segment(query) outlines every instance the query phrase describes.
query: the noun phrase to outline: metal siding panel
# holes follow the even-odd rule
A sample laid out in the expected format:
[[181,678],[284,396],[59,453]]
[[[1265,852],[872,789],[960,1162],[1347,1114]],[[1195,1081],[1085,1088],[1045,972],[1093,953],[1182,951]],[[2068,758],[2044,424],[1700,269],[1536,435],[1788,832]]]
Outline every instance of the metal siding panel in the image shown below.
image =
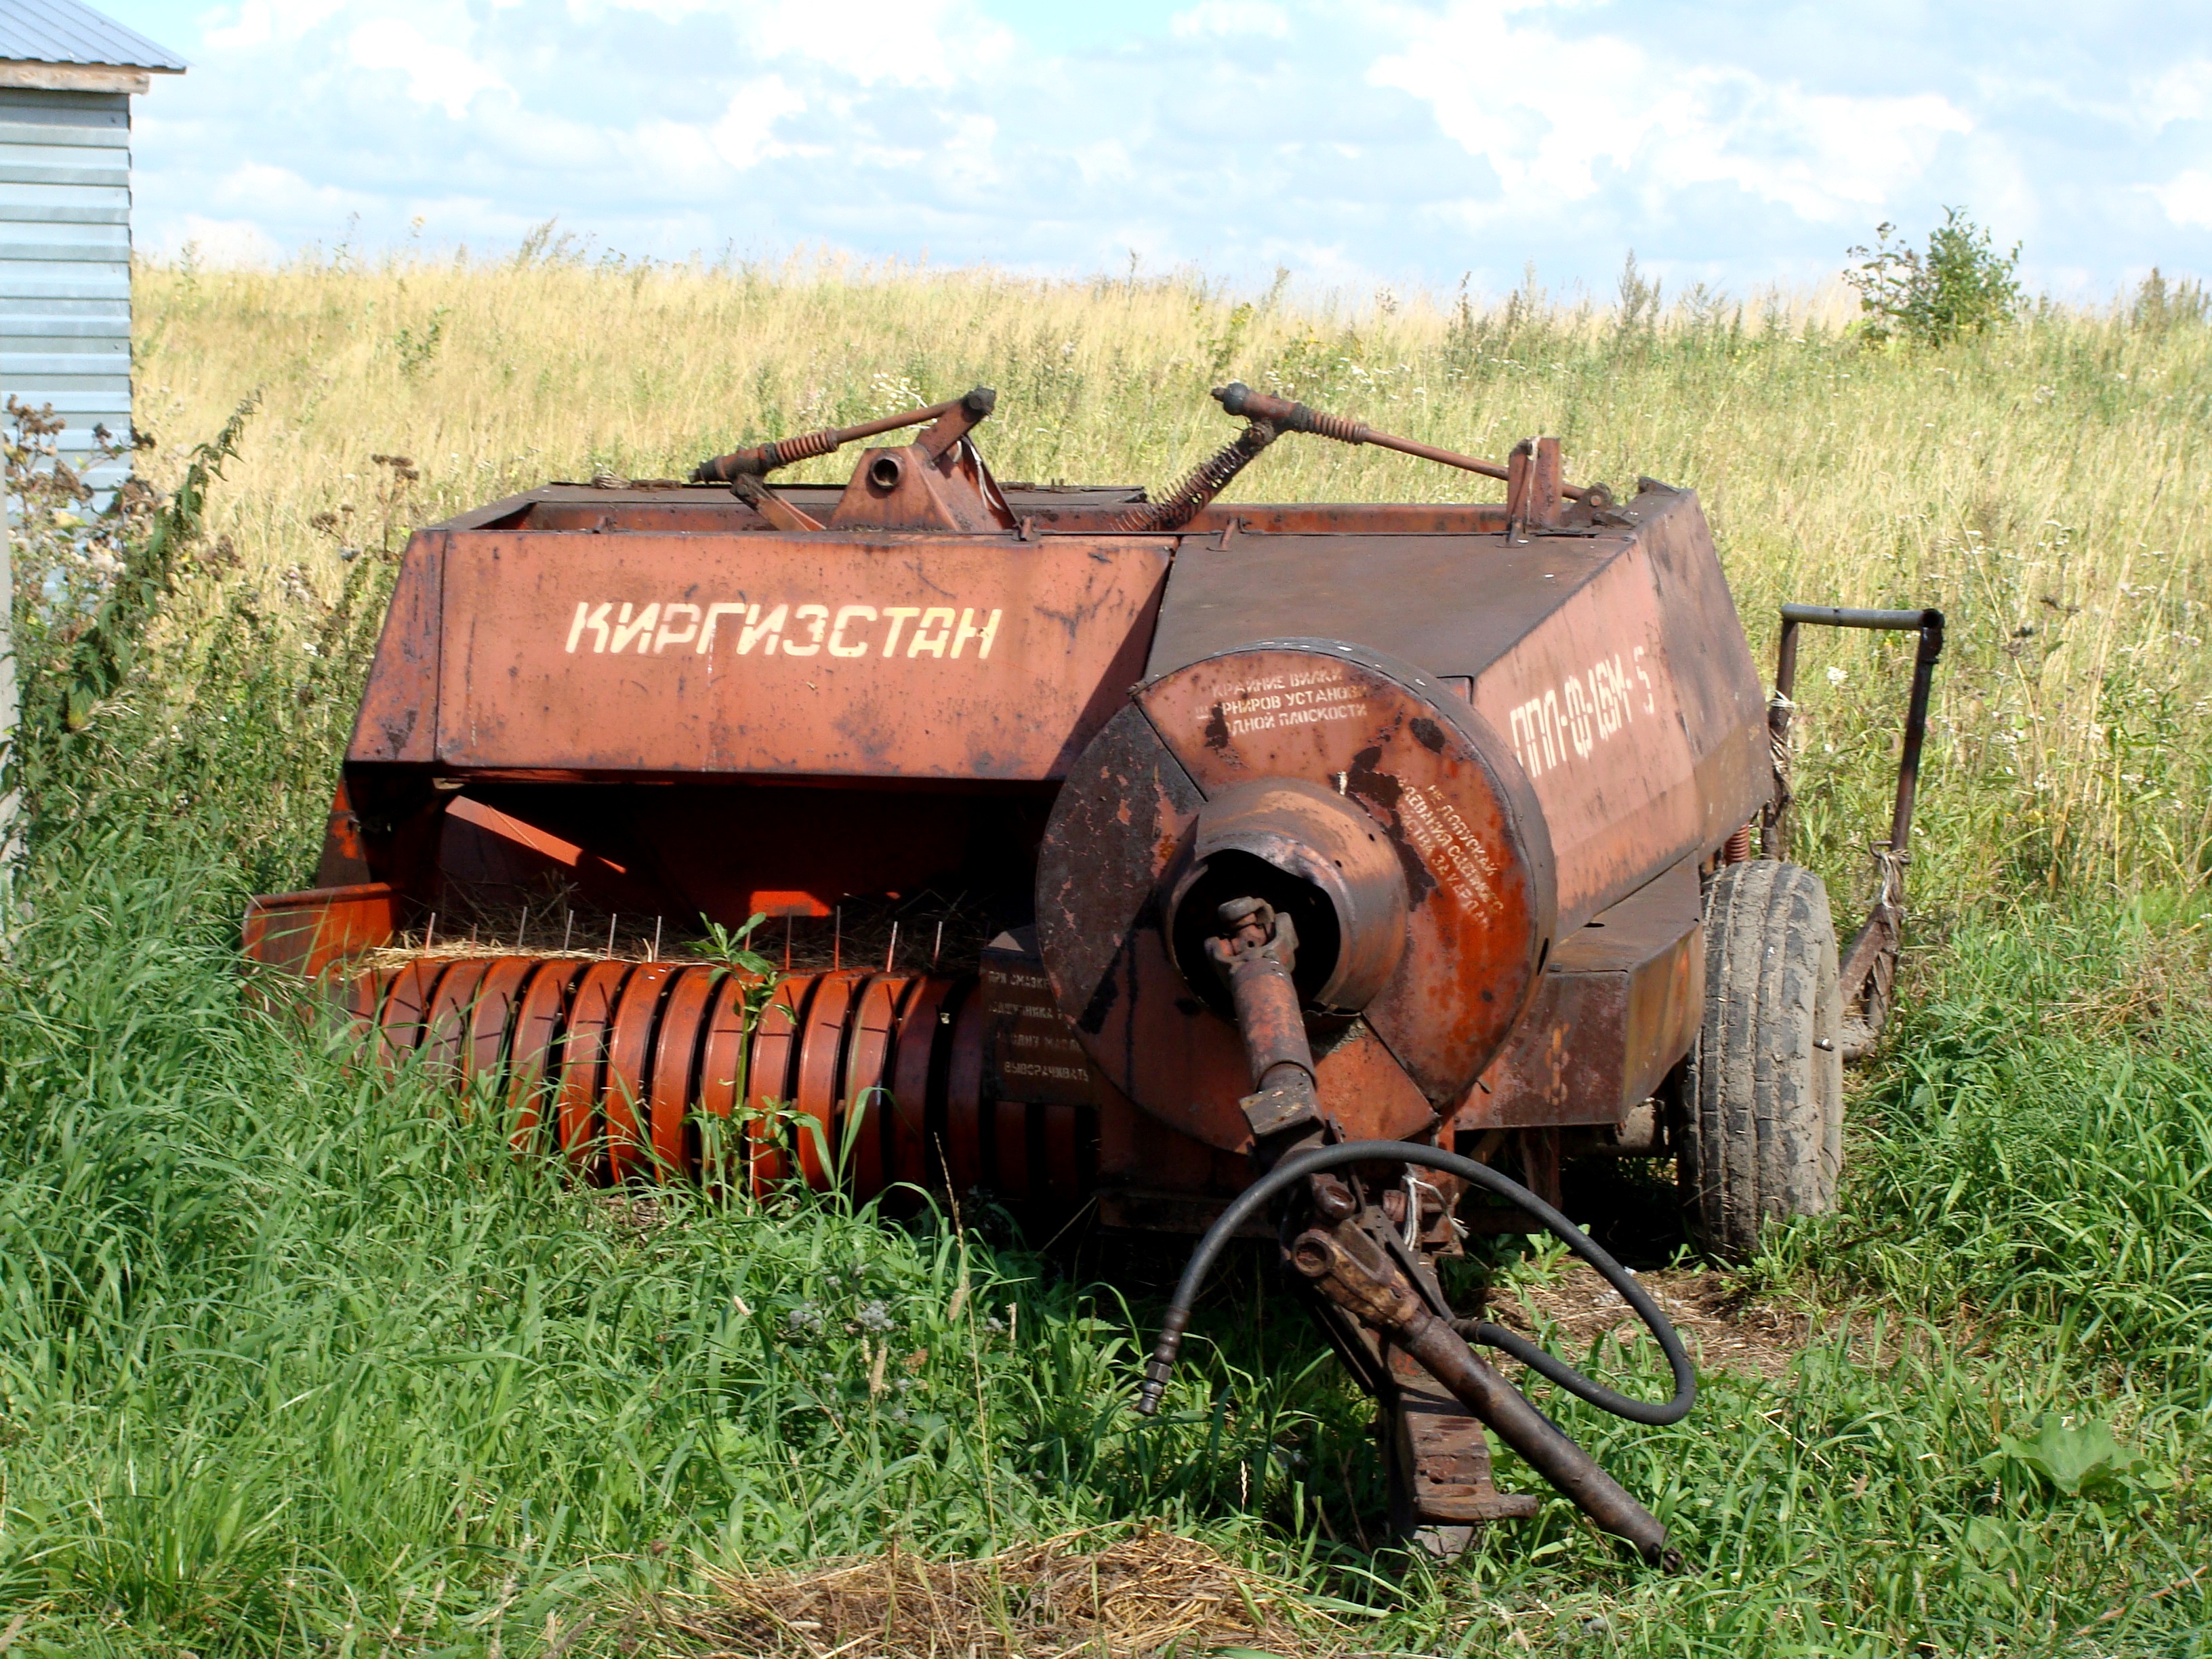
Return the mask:
[[[127,339],[111,335],[106,337],[32,337],[21,343],[0,343],[0,353],[21,367],[27,359],[53,360],[56,372],[79,374],[88,372],[113,372],[106,366],[130,362],[130,347]],[[4,328],[0,328],[0,343],[10,342],[11,337]]]
[[0,185],[44,185],[77,188],[112,188],[128,191],[129,173],[127,165],[89,166],[70,161],[40,162],[22,161],[20,151],[48,146],[0,146]]
[[127,389],[130,360],[127,349],[60,353],[51,351],[24,353],[0,351],[0,383],[11,388],[33,382],[65,384],[80,390],[88,382],[118,382]]
[[[0,216],[21,218],[27,209],[50,213],[53,209],[126,214],[131,199],[126,174],[118,174],[116,183],[61,184],[48,182],[10,182],[0,178]],[[91,219],[88,222],[127,222],[127,219]]]
[[0,351],[32,351],[70,349],[61,343],[76,341],[95,342],[119,341],[127,343],[130,333],[127,319],[89,318],[43,318],[0,311]]
[[[87,223],[53,220],[37,210],[0,204],[0,228],[14,226],[11,240],[76,245],[107,243],[127,246],[127,214],[102,223]],[[0,228],[0,234],[9,234],[3,228]]]
[[108,131],[6,125],[4,112],[0,112],[0,161],[19,167],[89,167],[107,173],[129,167],[128,131]]
[[[49,406],[66,422],[55,444],[103,495],[130,476],[129,459],[99,459],[93,429],[102,425],[118,436],[131,431],[129,105],[128,94],[0,90],[0,385],[33,407]],[[0,54],[8,19],[33,0],[0,0]]]
[[130,247],[126,227],[118,228],[124,234],[95,239],[90,235],[74,237],[55,234],[70,228],[43,226],[34,228],[40,234],[35,240],[9,234],[10,228],[0,221],[0,258],[60,264],[91,262],[127,266]]
[[123,405],[115,392],[89,391],[34,385],[9,386],[9,393],[35,407],[51,403],[57,413],[70,417],[70,427],[88,430],[93,420],[121,414]]
[[0,88],[0,120],[12,120],[57,126],[127,129],[130,121],[129,94],[37,88]]
[[0,224],[51,226],[128,227],[130,218],[127,201],[123,204],[87,204],[64,200],[44,203],[13,198],[0,191]]
[[127,306],[130,296],[128,267],[118,261],[106,265],[78,263],[45,264],[17,262],[0,257],[0,302],[12,308],[28,306],[82,307]]
[[127,128],[98,128],[46,125],[33,126],[7,121],[7,112],[0,112],[0,156],[18,166],[86,166],[127,168],[129,162],[130,134]]
[[[112,114],[127,109],[127,94],[108,90],[96,90],[82,88],[34,88],[9,86],[0,88],[0,107],[13,105],[33,109],[64,109]],[[0,9],[3,10],[8,0],[0,0]]]

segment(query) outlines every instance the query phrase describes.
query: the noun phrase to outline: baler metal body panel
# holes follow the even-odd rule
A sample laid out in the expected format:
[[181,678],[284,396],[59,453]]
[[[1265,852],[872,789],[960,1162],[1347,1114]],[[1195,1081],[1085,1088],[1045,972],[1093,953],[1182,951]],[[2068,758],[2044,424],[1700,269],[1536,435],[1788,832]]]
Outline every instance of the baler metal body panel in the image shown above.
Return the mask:
[[1146,672],[1154,678],[1220,650],[1267,638],[1322,632],[1373,647],[1462,686],[1474,705],[1511,744],[1542,805],[1557,865],[1560,925],[1575,927],[1681,858],[1718,843],[1765,801],[1772,786],[1764,691],[1692,495],[1666,494],[1631,532],[1540,536],[1516,546],[1499,535],[1408,536],[1289,534],[1234,542],[1225,550],[1187,545],[1170,576]]
[[892,778],[1031,781],[1054,778],[1120,703],[1141,663],[1173,544],[1112,538],[853,537],[477,530],[426,534],[410,547],[407,568],[349,760],[422,760],[456,772],[507,776]]

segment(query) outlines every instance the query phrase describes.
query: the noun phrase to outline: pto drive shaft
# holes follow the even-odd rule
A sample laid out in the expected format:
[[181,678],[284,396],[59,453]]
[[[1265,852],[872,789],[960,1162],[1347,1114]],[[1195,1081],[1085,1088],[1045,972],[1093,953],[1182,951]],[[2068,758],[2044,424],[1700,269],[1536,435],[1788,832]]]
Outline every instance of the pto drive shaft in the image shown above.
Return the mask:
[[[1305,1178],[1310,1213],[1323,1218],[1290,1240],[1287,1260],[1323,1297],[1401,1348],[1599,1526],[1631,1542],[1647,1562],[1673,1572],[1682,1565],[1659,1522],[1498,1372],[1474,1354],[1447,1318],[1437,1317],[1407,1270],[1374,1236],[1382,1218],[1332,1174],[1316,1167]],[[1264,1165],[1275,1163],[1291,1144],[1312,1145],[1325,1133],[1314,1062],[1293,979],[1298,939],[1290,918],[1254,896],[1219,904],[1206,952],[1231,992],[1255,1091],[1239,1103],[1255,1137],[1254,1156]],[[1156,1412],[1176,1354],[1199,1282],[1231,1224],[1226,1214],[1201,1243],[1171,1305],[1139,1401],[1140,1413]],[[1269,1188],[1289,1193],[1297,1183],[1282,1176],[1309,1160],[1294,1156],[1231,1206],[1231,1216]],[[1437,1149],[1393,1148],[1407,1163],[1459,1159]],[[1661,1339],[1682,1383],[1687,1365],[1668,1329]],[[1687,1409],[1693,1382],[1667,1408],[1649,1416],[1669,1421]],[[1482,1174],[1542,1212],[1540,1201],[1486,1169]],[[1569,1371],[1574,1392],[1593,1398],[1592,1386]],[[1601,1255],[1576,1233],[1578,1253]],[[1632,1300],[1641,1316],[1647,1300],[1638,1289]],[[1545,1355],[1547,1373],[1559,1368]]]

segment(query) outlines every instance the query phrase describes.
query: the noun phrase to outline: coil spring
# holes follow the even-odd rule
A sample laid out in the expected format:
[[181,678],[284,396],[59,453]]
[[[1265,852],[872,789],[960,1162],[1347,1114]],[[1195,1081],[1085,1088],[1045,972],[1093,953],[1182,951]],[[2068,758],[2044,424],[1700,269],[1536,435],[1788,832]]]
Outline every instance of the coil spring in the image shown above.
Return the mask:
[[770,467],[780,467],[831,453],[841,446],[836,432],[825,428],[805,433],[791,438],[777,440],[763,447],[774,457],[769,462]]
[[830,453],[841,446],[836,433],[829,429],[820,429],[739,450],[702,462],[691,474],[694,483],[736,483],[803,460]]
[[1273,424],[1255,419],[1233,441],[1204,461],[1175,485],[1161,501],[1141,504],[1118,515],[1111,524],[1116,532],[1129,534],[1150,534],[1180,528],[1207,504],[1277,435]]
[[1373,431],[1367,423],[1345,416],[1315,410],[1303,404],[1297,404],[1285,424],[1300,432],[1317,434],[1349,445],[1366,443]]
[[518,1154],[558,1153],[577,1177],[592,1183],[687,1179],[760,1195],[793,1179],[818,1190],[839,1184],[863,1201],[901,1183],[965,1192],[981,1187],[1014,1206],[1070,1212],[1095,1185],[1095,1115],[1085,1109],[984,1100],[983,1016],[975,980],[845,970],[782,975],[770,987],[706,964],[506,957],[422,958],[355,976],[347,1012],[374,1036],[379,1062],[392,1070],[410,1062],[497,1104]]

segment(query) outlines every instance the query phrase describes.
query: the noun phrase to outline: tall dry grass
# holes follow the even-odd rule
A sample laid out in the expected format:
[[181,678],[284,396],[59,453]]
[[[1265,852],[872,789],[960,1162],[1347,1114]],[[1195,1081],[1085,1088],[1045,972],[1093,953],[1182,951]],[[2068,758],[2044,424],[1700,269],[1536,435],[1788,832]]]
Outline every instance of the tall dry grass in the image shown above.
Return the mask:
[[[2205,491],[2212,329],[2047,307],[2012,330],[1943,351],[1864,345],[1834,300],[1736,306],[1700,292],[1662,316],[1557,306],[1533,289],[1485,307],[1446,295],[1334,306],[1219,294],[1195,278],[1074,282],[890,266],[645,266],[540,257],[500,264],[344,259],[251,271],[142,264],[137,276],[140,417],[172,441],[210,432],[246,390],[264,389],[264,413],[211,515],[253,582],[333,592],[343,548],[396,544],[413,525],[556,477],[683,475],[697,459],[740,442],[879,413],[988,381],[1001,392],[983,442],[1002,477],[1163,483],[1231,429],[1206,389],[1235,374],[1432,442],[1494,455],[1532,431],[1560,434],[1572,477],[1626,483],[1643,472],[1701,491],[1756,647],[1766,653],[1781,599],[1943,607],[1953,627],[1940,692],[1917,887],[1970,894],[2027,884],[2181,887],[2199,880],[2212,832]],[[1841,866],[1878,817],[1910,642],[1851,636],[1808,646],[1813,843]],[[1304,440],[1278,447],[1238,484],[1245,498],[1455,498],[1484,484],[1382,453]],[[410,457],[419,481],[371,457]],[[842,477],[836,457],[795,476]]]

